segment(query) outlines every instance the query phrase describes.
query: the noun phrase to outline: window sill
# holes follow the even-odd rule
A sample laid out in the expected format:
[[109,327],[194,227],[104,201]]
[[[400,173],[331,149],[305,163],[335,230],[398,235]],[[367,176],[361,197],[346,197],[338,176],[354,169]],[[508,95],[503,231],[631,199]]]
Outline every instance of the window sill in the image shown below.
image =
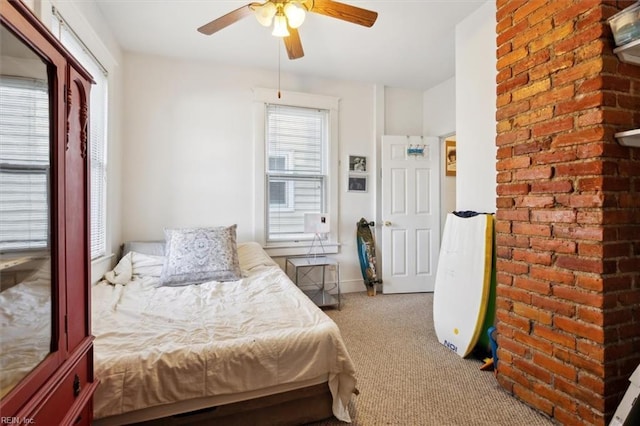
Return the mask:
[[115,256],[115,254],[109,254],[96,258],[91,261],[91,283],[93,284],[99,281],[103,277],[105,273],[111,269],[112,264],[112,260]]
[[310,241],[303,244],[295,244],[290,243],[286,244],[268,244],[263,247],[269,256],[274,257],[308,255],[311,249],[312,253],[322,254],[320,253],[331,254],[335,254],[339,252],[340,244],[336,243],[323,243],[321,247],[317,242],[312,248]]

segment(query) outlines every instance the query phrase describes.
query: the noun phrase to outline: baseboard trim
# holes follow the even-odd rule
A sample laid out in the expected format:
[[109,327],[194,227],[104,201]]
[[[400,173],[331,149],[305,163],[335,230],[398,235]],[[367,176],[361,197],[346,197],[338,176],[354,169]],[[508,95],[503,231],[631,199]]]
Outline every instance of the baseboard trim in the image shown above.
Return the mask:
[[350,293],[361,292],[366,291],[366,287],[363,280],[349,280],[345,281],[341,281],[341,293]]

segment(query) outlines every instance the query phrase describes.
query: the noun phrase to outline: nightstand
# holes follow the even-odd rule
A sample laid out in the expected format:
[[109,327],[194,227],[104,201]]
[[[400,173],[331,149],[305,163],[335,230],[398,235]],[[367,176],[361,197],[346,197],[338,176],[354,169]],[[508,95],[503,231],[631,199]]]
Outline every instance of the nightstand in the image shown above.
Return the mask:
[[[290,257],[286,258],[285,267],[285,272],[302,291],[317,305],[321,307],[328,306],[336,306],[341,309],[339,262],[332,258],[324,256],[311,256],[307,257]],[[335,283],[328,288],[326,281],[327,269],[333,269],[335,272]],[[337,290],[337,294],[331,294],[330,290]],[[290,267],[292,270],[292,276],[288,275]]]

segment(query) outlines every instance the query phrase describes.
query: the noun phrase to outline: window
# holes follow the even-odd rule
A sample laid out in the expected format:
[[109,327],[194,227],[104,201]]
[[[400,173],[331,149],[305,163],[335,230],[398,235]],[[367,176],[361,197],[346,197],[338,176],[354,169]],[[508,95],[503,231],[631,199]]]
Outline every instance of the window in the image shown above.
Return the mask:
[[268,162],[266,177],[269,189],[268,194],[267,225],[267,242],[292,241],[314,237],[304,233],[304,213],[323,213],[326,205],[327,138],[328,111],[324,110],[281,105],[266,105],[266,146]]
[[0,116],[0,198],[1,202],[0,219],[1,238],[0,243],[0,251],[40,249],[49,247],[50,239],[49,195],[50,185],[49,95],[46,81],[6,76],[0,76],[0,96],[3,100]]
[[63,44],[71,53],[92,76],[95,82],[92,86],[90,96],[90,142],[90,188],[91,260],[106,255],[106,198],[107,158],[106,145],[107,137],[106,133],[107,125],[107,105],[108,83],[106,70],[77,36],[54,8],[54,15],[57,19],[54,23],[54,31]]
[[[256,145],[265,148],[256,152],[256,188],[264,188],[263,193],[256,196],[256,240],[261,241],[269,253],[274,256],[305,253],[315,235],[304,232],[304,213],[328,213],[332,223],[337,223],[337,109],[338,101],[334,98],[283,91],[281,99],[277,97],[275,91],[264,89],[255,89],[256,99]],[[326,237],[329,250],[337,250],[337,229],[333,229]]]

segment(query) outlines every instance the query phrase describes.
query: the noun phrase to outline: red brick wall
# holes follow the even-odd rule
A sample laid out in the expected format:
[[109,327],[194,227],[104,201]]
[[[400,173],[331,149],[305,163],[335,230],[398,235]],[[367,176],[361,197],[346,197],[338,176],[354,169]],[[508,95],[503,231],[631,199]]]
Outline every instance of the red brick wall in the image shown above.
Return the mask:
[[497,222],[497,321],[499,352],[498,383],[519,398],[563,424],[607,424],[628,385],[628,377],[640,361],[640,148],[625,148],[616,143],[613,133],[640,127],[640,67],[621,63],[612,52],[614,45],[607,18],[633,2],[593,0],[497,0]]

